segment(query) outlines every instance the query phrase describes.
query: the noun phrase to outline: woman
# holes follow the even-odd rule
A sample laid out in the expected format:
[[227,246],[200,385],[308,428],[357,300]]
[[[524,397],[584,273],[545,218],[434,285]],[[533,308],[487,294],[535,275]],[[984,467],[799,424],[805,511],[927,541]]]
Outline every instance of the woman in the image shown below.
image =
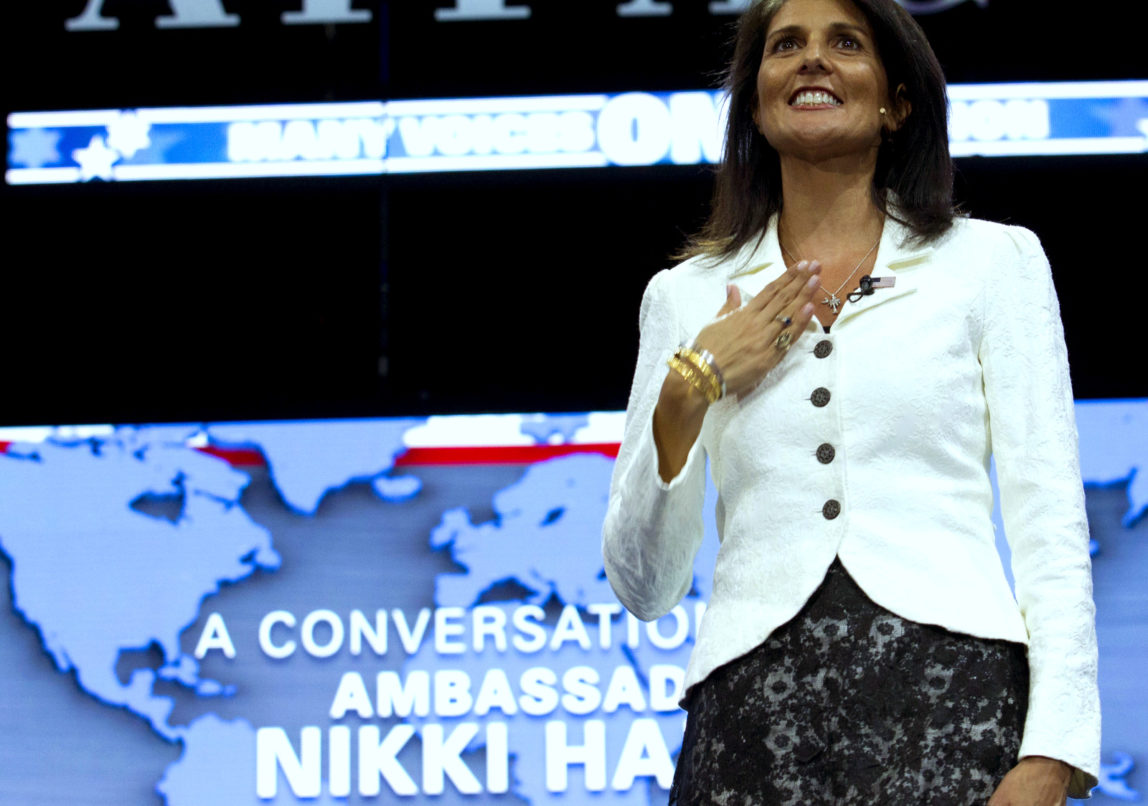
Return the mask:
[[[653,277],[642,302],[640,353],[602,541],[606,571],[620,599],[638,618],[654,619],[669,611],[692,586],[692,564],[702,536],[705,455],[720,495],[716,522],[722,539],[711,598],[686,675],[687,727],[671,797],[673,803],[1055,804],[1087,795],[1099,771],[1099,712],[1087,529],[1062,328],[1047,260],[1030,231],[953,216],[943,75],[918,26],[893,0],[766,0],[750,7],[741,20],[728,82],[731,95],[726,147],[710,221],[687,262]],[[989,454],[996,459],[1016,587],[1014,601],[994,549]]]

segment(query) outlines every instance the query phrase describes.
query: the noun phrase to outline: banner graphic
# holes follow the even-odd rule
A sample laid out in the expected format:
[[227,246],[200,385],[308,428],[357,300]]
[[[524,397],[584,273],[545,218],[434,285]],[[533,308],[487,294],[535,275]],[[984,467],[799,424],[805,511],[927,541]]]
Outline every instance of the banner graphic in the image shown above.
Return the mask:
[[[10,113],[8,119],[9,145],[6,181],[12,185],[86,182],[241,178],[246,177],[375,175],[438,172],[713,164],[721,160],[724,96],[715,90],[678,92],[388,101],[344,103]],[[951,85],[950,147],[955,157],[1142,153],[1148,149],[1148,81]]]

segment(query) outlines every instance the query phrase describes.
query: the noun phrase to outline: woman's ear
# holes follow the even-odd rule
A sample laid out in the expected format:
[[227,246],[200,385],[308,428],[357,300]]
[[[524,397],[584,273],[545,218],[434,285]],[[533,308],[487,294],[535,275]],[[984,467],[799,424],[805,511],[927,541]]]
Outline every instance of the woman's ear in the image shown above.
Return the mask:
[[900,128],[911,113],[913,107],[906,94],[907,89],[905,84],[901,83],[897,87],[890,102],[890,108],[885,116],[886,127],[889,132],[895,132]]

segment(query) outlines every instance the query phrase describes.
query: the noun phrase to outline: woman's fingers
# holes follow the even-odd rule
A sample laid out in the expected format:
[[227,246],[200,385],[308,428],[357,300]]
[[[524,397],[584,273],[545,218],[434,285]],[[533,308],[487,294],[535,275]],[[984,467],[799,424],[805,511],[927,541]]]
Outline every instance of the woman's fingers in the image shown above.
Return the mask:
[[771,369],[803,334],[813,315],[814,309],[813,303],[807,300],[800,300],[792,306],[774,317],[773,327],[768,327],[763,331],[767,334],[765,339],[767,356],[766,361]]
[[773,315],[799,295],[811,278],[818,277],[821,269],[820,263],[816,261],[800,261],[771,283],[756,296],[751,304],[757,312],[764,312],[768,307],[773,309]]
[[792,316],[793,312],[809,301],[820,287],[820,273],[807,274],[803,282],[789,284],[775,295],[760,311],[760,316],[767,322],[786,315]]
[[795,338],[803,334],[808,324],[812,319],[815,307],[813,303],[809,301],[804,301],[800,308],[796,309],[792,317]]

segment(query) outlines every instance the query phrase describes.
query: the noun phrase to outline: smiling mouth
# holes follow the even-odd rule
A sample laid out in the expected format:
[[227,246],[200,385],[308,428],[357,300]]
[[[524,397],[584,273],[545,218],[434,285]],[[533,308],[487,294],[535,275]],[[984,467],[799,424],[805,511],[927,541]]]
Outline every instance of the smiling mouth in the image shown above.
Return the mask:
[[823,90],[803,90],[796,93],[789,103],[790,107],[806,107],[839,106],[843,105],[842,101],[830,92]]

